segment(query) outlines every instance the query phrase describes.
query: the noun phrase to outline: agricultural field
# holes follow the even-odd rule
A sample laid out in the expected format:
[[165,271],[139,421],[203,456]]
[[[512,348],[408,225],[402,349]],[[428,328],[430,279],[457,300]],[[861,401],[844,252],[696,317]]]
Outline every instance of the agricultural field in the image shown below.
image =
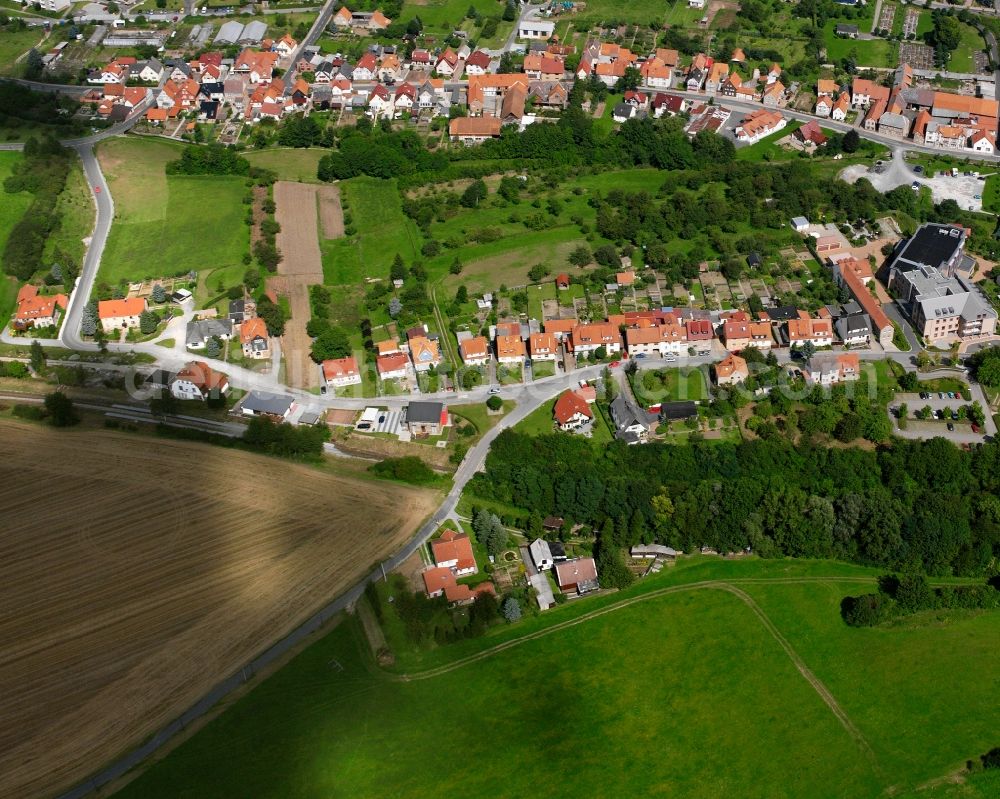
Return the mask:
[[[690,559],[617,594],[574,602],[511,626],[501,624],[482,638],[421,650],[399,650],[393,628],[385,627],[396,659],[393,673],[375,667],[359,623],[350,618],[120,792],[123,799],[221,797],[235,784],[257,797],[299,799],[335,795],[486,795],[502,783],[504,795],[753,796],[821,797],[909,795],[926,782],[944,777],[994,745],[1000,695],[982,688],[1000,679],[1000,666],[993,654],[1000,643],[1000,613],[949,613],[876,629],[848,628],[838,614],[841,598],[868,590],[876,572],[833,562]],[[564,764],[557,780],[537,780],[554,763]],[[547,690],[527,690],[544,673]]]
[[180,156],[181,146],[145,139],[120,138],[102,142],[98,149],[98,155],[115,204],[115,217],[103,257],[99,279],[112,285],[121,281],[175,275],[187,272],[240,266],[244,255],[249,251],[249,229],[244,220],[246,209],[242,201],[246,191],[245,180],[234,176],[166,176],[165,165]]
[[282,180],[311,183],[318,182],[317,175],[318,164],[325,151],[319,148],[305,149],[275,149],[250,151],[243,154],[252,166],[270,170],[276,174],[278,180]]
[[0,539],[0,599],[5,610],[0,626],[5,652],[0,668],[0,794],[27,798],[53,795],[171,721],[220,680],[351,585],[375,563],[399,547],[438,503],[436,493],[322,470],[239,451],[164,439],[146,447],[129,433],[65,431],[0,420],[0,498],[4,507],[4,534]]

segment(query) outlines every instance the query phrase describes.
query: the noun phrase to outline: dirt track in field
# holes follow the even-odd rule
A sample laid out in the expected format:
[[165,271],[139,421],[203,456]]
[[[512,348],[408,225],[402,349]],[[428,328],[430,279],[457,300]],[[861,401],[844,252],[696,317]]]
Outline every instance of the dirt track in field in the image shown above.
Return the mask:
[[343,213],[340,198],[339,185],[325,185],[318,188],[319,206],[319,212],[324,238],[329,239],[341,238],[344,234],[344,228]]
[[334,475],[290,462],[193,443],[143,438],[115,432],[60,431],[0,419],[0,503],[4,507],[0,551],[0,796],[25,799],[52,795],[82,779],[183,712],[206,691],[356,581],[371,565],[403,544],[437,503],[434,493]]
[[310,389],[320,385],[318,368],[309,355],[311,340],[305,329],[311,315],[308,287],[323,281],[317,217],[317,186],[308,184],[280,181],[274,184],[274,198],[276,205],[276,219],[281,229],[277,236],[277,245],[283,257],[277,271],[283,278],[283,291],[289,298],[291,318],[287,323],[282,341],[282,351],[285,357],[287,381],[290,385]]

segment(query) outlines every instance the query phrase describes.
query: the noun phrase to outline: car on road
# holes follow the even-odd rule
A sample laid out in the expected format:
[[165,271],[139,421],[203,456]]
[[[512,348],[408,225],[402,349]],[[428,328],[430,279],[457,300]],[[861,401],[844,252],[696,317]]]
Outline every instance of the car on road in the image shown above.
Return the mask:
[[943,392],[939,392],[938,394],[938,398],[940,399],[944,399],[945,397],[944,393]]
[[386,415],[380,415],[378,419],[378,423],[380,424],[384,424],[386,419]]
[[919,398],[923,400],[929,399],[928,398],[929,394],[928,396],[927,392],[920,392],[919,394]]
[[978,200],[982,199],[981,195],[979,194],[975,194],[974,197],[974,199]]
[[972,432],[977,434],[980,433],[980,429],[978,425],[974,423],[972,425],[971,423],[971,428]]
[[371,430],[371,423],[367,422],[360,422],[356,427],[357,430]]
[[101,192],[101,188],[100,186],[96,186],[94,189],[95,194],[100,194]]
[[919,191],[921,187],[921,184],[917,181],[913,181],[911,185],[911,189],[915,191]]
[[611,362],[610,366],[611,368],[615,368],[619,366],[620,365],[620,361],[615,361]]
[[921,165],[917,165],[913,167],[913,171],[917,174],[922,174],[923,172],[923,168]]
[[488,394],[492,395],[499,394],[501,390],[502,389],[498,386],[493,386],[488,390]]
[[955,426],[952,422],[948,422],[947,424],[947,428],[950,432],[955,430]]
[[644,359],[648,356],[644,353],[639,353],[634,356],[632,356],[636,359]]

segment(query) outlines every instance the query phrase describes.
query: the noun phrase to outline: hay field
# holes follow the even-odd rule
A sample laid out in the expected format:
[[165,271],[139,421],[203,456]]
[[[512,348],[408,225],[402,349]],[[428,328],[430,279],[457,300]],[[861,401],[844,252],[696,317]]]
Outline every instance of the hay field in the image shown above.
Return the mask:
[[89,774],[178,715],[212,686],[350,585],[380,559],[400,546],[438,502],[436,493],[334,475],[294,463],[187,442],[143,439],[121,433],[63,432],[0,419],[0,500],[4,509],[0,551],[0,795],[26,799],[51,795]]

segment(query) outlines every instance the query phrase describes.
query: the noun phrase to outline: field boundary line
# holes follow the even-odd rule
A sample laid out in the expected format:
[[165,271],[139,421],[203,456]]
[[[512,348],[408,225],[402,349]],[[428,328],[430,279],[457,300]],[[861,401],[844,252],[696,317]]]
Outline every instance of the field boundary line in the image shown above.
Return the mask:
[[642,602],[672,594],[703,589],[713,589],[728,592],[744,603],[759,619],[766,630],[783,650],[797,670],[815,691],[877,770],[878,766],[874,751],[864,736],[822,681],[809,669],[805,662],[753,598],[733,583],[759,584],[803,584],[829,582],[873,583],[876,579],[864,577],[799,577],[795,578],[756,578],[702,581],[659,589],[584,614],[580,616],[502,643],[449,664],[415,673],[397,675],[380,671],[388,680],[399,682],[425,680],[444,675],[470,664],[481,661],[524,643],[535,640]]

